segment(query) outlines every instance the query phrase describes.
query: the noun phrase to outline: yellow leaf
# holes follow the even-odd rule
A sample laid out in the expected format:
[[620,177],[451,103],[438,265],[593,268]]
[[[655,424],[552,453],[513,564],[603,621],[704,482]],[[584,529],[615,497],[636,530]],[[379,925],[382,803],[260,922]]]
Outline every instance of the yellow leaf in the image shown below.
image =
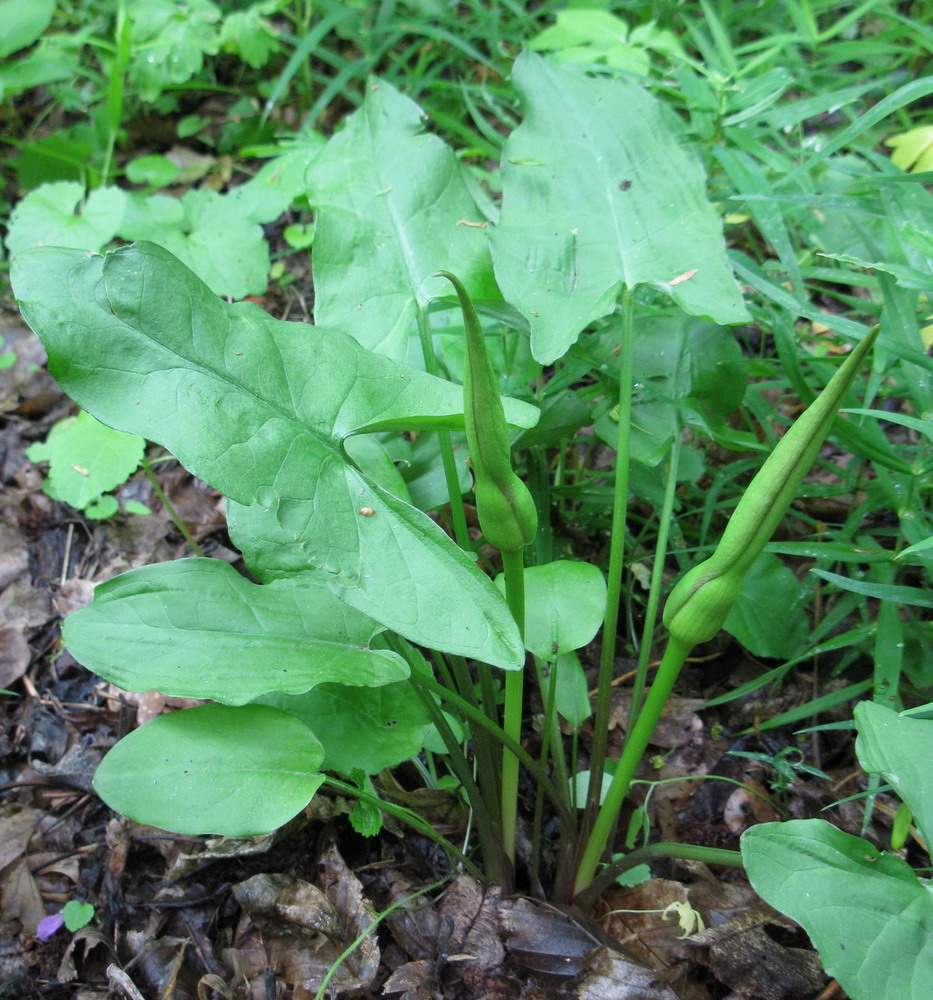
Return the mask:
[[933,124],[917,128],[892,136],[885,140],[885,145],[893,148],[892,162],[903,169],[913,172],[921,172],[933,170]]

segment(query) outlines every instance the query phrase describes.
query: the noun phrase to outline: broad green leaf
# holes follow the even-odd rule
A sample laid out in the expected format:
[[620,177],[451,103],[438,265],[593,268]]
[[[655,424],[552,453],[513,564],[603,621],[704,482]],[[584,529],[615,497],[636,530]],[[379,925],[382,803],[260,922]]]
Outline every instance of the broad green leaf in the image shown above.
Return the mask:
[[313,259],[316,322],[349,332],[365,346],[399,360],[404,359],[418,309],[424,309],[433,298],[450,294],[449,284],[433,275],[442,268],[456,273],[474,299],[498,298],[483,226],[485,220],[464,183],[462,168],[453,153],[439,138],[424,131],[424,116],[416,104],[383,81],[371,82],[363,107],[348,117],[344,126],[329,142],[310,168],[308,197],[317,212]]
[[323,685],[304,696],[266,695],[260,701],[297,717],[311,729],[324,748],[323,768],[349,776],[355,768],[371,776],[417,755],[423,748],[430,719],[424,707],[408,683],[402,682],[377,688],[351,687],[338,684]]
[[15,52],[31,45],[41,36],[50,23],[55,10],[55,0],[4,0],[0,5],[0,22],[2,22],[2,34],[0,34],[0,58],[5,58]]
[[45,442],[37,442],[27,449],[26,454],[34,462],[49,461],[51,470],[42,487],[47,494],[80,510],[95,502],[105,493],[124,483],[136,470],[144,455],[145,443],[143,438],[114,429],[101,423],[83,410],[77,416],[63,419],[53,427]]
[[[569,560],[562,560],[525,569],[525,648],[539,658],[552,662],[559,655],[585,646],[592,640],[602,623],[605,611],[606,585],[601,571],[592,564]],[[505,585],[504,574],[496,578],[496,584],[504,593]]]
[[792,571],[773,554],[763,553],[752,565],[742,583],[742,588],[722,627],[737,639],[752,654],[762,657],[789,659],[796,657],[805,649],[810,629],[808,620],[800,601],[802,586]]
[[[313,326],[275,321],[252,303],[223,304],[169,252],[148,243],[97,256],[50,247],[29,251],[13,261],[12,281],[24,315],[47,348],[50,370],[78,403],[112,426],[143,434],[168,448],[191,471],[230,498],[232,528],[256,575],[265,580],[295,573],[317,573],[343,600],[417,643],[516,668],[524,659],[520,638],[503,598],[474,564],[429,518],[372,483],[348,460],[341,442],[354,432],[463,428],[461,388],[364,350],[351,336]],[[506,400],[506,415],[517,426],[533,426],[538,412],[529,405]]]
[[72,247],[93,251],[97,251],[111,240],[118,231],[124,214],[126,199],[124,192],[114,187],[99,188],[91,192],[84,201],[85,191],[84,186],[74,181],[57,181],[42,186],[30,192],[17,205],[11,214],[6,244],[11,255],[36,246]]
[[87,926],[94,918],[95,910],[93,905],[75,900],[70,900],[61,910],[66,928],[73,933]]
[[[434,510],[449,502],[449,493],[442,463],[439,435],[419,435],[412,441],[399,436],[385,436],[383,444],[387,452],[392,458],[405,481],[413,505],[422,511]],[[451,434],[452,447],[458,476],[458,482],[461,495],[472,489],[472,476],[468,467],[465,434]]]
[[867,772],[882,775],[910,808],[915,820],[928,843],[933,835],[933,721],[902,715],[883,705],[863,701],[855,707],[855,719],[859,734],[856,746],[857,757]]
[[822,819],[756,824],[742,835],[743,864],[754,888],[764,900],[802,925],[819,951],[826,972],[837,979],[851,1000],[920,1000],[927,997],[933,980],[933,888],[928,880],[920,880],[908,865],[893,855],[880,852],[866,841],[842,832]]
[[638,85],[619,79],[593,78],[574,65],[556,65],[527,52],[515,64],[512,77],[526,116],[507,141],[502,162],[503,202],[500,222],[491,233],[496,275],[506,299],[519,307],[532,326],[532,353],[545,365],[562,356],[590,322],[612,312],[622,287],[649,284],[668,295],[687,312],[725,324],[741,322],[749,318],[725,255],[721,219],[706,198],[704,173],[695,157],[684,147],[679,127],[665,115],[660,104]]
[[135,158],[127,163],[125,170],[127,178],[135,184],[147,184],[154,188],[162,188],[171,185],[176,179],[179,173],[179,167],[165,156],[152,154]]
[[140,567],[97,587],[92,604],[68,617],[62,633],[66,646],[83,665],[118,686],[131,691],[157,690],[170,695],[208,699],[228,705],[242,705],[270,691],[299,694],[325,682],[374,687],[407,678],[408,666],[395,652],[367,647],[380,625],[347,607],[316,579],[279,581],[262,587],[250,582],[223,561],[199,558]]
[[241,837],[263,834],[280,827],[305,807],[324,780],[319,771],[324,754],[320,744],[306,726],[286,713],[267,706],[253,705],[234,707],[207,705],[157,717],[119,741],[99,766],[94,779],[94,789],[111,808],[137,821],[184,835],[210,834]]

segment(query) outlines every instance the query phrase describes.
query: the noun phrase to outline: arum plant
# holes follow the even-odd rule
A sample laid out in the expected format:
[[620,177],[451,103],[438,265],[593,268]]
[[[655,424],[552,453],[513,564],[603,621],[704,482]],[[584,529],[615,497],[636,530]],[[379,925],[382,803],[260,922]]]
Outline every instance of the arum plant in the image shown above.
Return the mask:
[[652,686],[627,741],[578,868],[575,887],[578,894],[587,888],[604,852],[617,815],[650,739],[687,656],[695,645],[711,640],[723,625],[740,592],[747,572],[761,553],[795,497],[828,432],[845,395],[879,332],[876,327],[859,343],[831,379],[824,390],[781,439],[739,501],[712,556],[689,571],[676,585],[664,606],[663,621],[669,632],[668,644]]
[[[467,361],[463,386],[465,426],[473,472],[477,515],[486,541],[501,552],[505,579],[506,600],[520,633],[524,632],[525,599],[523,549],[534,540],[538,524],[537,510],[529,490],[513,469],[505,414],[482,328],[471,299],[459,279],[447,271],[439,272],[454,285],[463,313],[466,341]],[[508,861],[514,863],[518,789],[518,759],[510,754],[503,759],[501,783],[501,816],[503,844]],[[519,671],[506,673],[505,690],[504,731],[517,742],[521,736],[523,689],[523,674]]]

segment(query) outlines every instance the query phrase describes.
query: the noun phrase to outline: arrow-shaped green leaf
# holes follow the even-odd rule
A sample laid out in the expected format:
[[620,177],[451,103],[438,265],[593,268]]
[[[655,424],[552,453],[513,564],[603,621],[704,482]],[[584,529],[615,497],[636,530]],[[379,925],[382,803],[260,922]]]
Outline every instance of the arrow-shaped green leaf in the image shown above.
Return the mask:
[[511,134],[502,157],[503,204],[500,222],[491,233],[495,272],[506,299],[519,307],[532,326],[532,351],[538,362],[549,363],[562,356],[588,323],[612,312],[622,286],[652,285],[672,297],[686,312],[729,325],[749,318],[725,255],[721,219],[706,198],[704,173],[697,159],[684,147],[681,133],[657,100],[639,85],[619,79],[589,76],[578,66],[553,63],[527,51],[514,65],[513,81],[526,113],[522,125]]
[[[376,620],[418,643],[517,669],[524,657],[520,636],[501,596],[467,556],[429,518],[372,483],[350,462],[340,442],[351,434],[378,430],[463,428],[461,389],[364,349],[350,336],[318,327],[275,321],[252,303],[225,304],[165,249],[141,243],[101,256],[58,248],[36,248],[17,257],[11,275],[24,316],[46,345],[50,369],[71,397],[105,423],[164,444],[189,470],[241,505],[254,505],[266,533],[293,547],[291,571],[320,573],[330,588]],[[506,415],[516,426],[533,426],[538,412],[528,405],[507,400]]]
[[499,298],[492,271],[482,215],[465,184],[462,166],[441,139],[424,131],[425,117],[419,106],[383,81],[372,81],[363,106],[351,116],[314,161],[309,172],[309,199],[316,209],[313,267],[315,283],[315,321],[350,333],[366,346],[397,359],[404,359],[418,308],[425,309],[432,299],[449,293],[449,287],[433,274],[442,268],[455,272],[475,299]]

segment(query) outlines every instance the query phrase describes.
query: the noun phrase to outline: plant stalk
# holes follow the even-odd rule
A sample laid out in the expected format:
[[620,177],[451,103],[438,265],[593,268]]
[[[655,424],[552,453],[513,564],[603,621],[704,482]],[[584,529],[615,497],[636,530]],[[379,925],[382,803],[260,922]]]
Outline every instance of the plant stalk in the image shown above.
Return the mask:
[[[469,536],[459,483],[459,479],[449,431],[437,430],[441,457],[448,492],[454,535],[458,545],[467,552],[472,548]],[[417,311],[417,323],[425,368],[428,373],[434,376],[439,376],[439,367],[426,312],[420,307]]]
[[631,732],[637,721],[646,684],[650,657],[653,646],[654,632],[663,578],[663,573],[677,482],[677,475],[681,445],[680,427],[672,443],[669,459],[665,491],[659,516],[658,532],[647,601],[644,626],[634,682],[626,732]]
[[603,626],[589,786],[582,830],[584,837],[590,827],[598,805],[604,769],[608,735],[608,722],[611,698],[623,570],[624,545],[626,532],[632,393],[632,355],[634,304],[633,290],[626,288],[623,294],[621,318],[619,390],[619,418],[616,449],[616,463],[606,607]]
[[622,755],[615,770],[612,781],[583,851],[577,872],[573,895],[577,896],[587,888],[606,849],[609,837],[624,799],[653,732],[691,648],[672,638],[668,642],[664,656],[634,728],[628,735]]
[[[514,866],[517,819],[519,762],[516,756],[508,752],[503,755],[502,766],[501,805],[503,845],[507,856]],[[524,635],[525,606],[523,549],[502,552],[507,604],[518,626],[520,634]],[[504,732],[520,745],[523,708],[523,692],[524,670],[508,671],[505,676]]]

